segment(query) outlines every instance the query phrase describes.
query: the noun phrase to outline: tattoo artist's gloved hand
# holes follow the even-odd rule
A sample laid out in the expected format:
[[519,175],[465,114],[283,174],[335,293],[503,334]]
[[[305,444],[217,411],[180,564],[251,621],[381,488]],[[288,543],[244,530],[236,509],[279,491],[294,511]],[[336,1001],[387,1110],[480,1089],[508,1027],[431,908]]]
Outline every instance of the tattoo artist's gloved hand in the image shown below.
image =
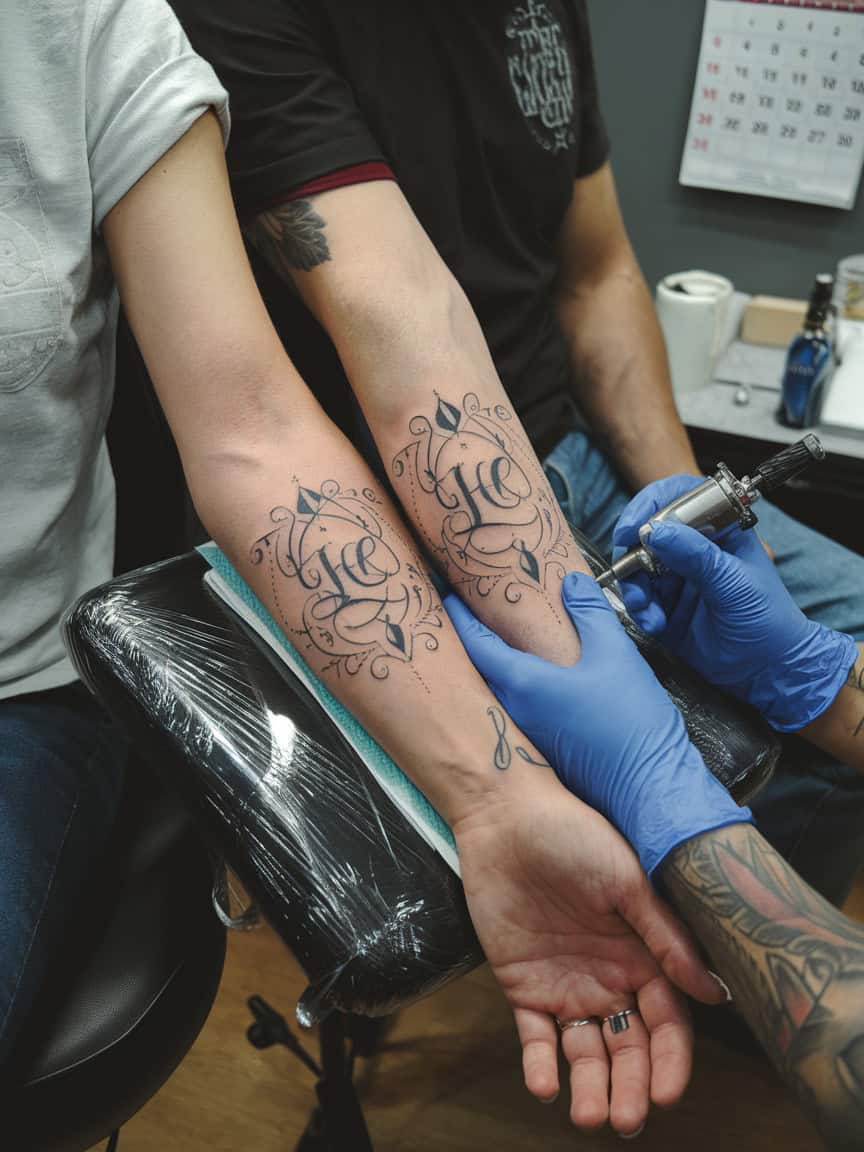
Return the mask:
[[489,684],[506,711],[547,758],[567,787],[613,822],[633,846],[649,876],[675,847],[700,833],[752,818],[748,809],[739,807],[706,768],[698,750],[691,744],[682,717],[623,628],[596,582],[583,573],[570,573],[565,579],[561,598],[581,638],[582,656],[576,664],[566,668],[511,648],[475,618],[468,608],[452,594],[444,604],[472,661]]
[[[858,655],[855,640],[807,619],[793,601],[755,532],[734,527],[724,532],[716,543],[684,525],[665,521],[654,524],[648,544],[667,571],[656,577],[642,572],[621,584],[625,602],[636,623],[714,684],[756,707],[778,731],[796,731],[813,721],[833,703]],[[623,512],[613,535],[616,557],[638,543],[638,530],[661,508],[702,481],[684,474],[656,482],[639,493]]]

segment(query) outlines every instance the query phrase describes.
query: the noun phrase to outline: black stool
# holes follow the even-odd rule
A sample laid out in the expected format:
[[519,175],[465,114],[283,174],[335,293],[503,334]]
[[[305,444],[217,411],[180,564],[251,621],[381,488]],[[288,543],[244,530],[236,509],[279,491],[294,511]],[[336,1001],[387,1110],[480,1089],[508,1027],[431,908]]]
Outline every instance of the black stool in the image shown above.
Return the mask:
[[206,1020],[218,988],[225,956],[225,931],[211,908],[212,870],[208,853],[184,806],[143,763],[130,764],[123,801],[106,863],[92,889],[85,894],[68,944],[52,969],[15,1058],[14,1085],[2,1111],[3,1147],[15,1152],[80,1152],[109,1137],[153,1096],[185,1056]]

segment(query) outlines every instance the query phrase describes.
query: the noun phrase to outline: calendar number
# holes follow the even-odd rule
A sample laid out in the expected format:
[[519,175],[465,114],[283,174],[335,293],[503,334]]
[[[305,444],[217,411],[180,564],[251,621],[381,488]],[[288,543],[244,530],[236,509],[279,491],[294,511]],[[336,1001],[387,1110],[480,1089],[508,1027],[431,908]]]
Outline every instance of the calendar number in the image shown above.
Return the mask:
[[826,131],[813,129],[809,132],[807,140],[809,144],[819,144],[823,143],[827,135]]
[[763,77],[766,83],[776,83],[779,78],[779,72],[775,69],[767,68],[763,70]]
[[742,91],[734,91],[730,93],[730,103],[734,105],[743,105],[746,101],[746,93]]
[[749,66],[740,64],[735,66],[735,74],[737,78],[745,80],[749,78],[750,72]]
[[815,109],[815,116],[824,118],[831,116],[833,107],[830,103],[817,103]]
[[854,142],[854,138],[851,134],[843,133],[838,133],[837,144],[839,148],[850,149],[853,147]]
[[759,107],[769,110],[773,109],[776,102],[775,97],[767,95],[761,95],[759,98]]
[[752,131],[753,135],[767,135],[769,131],[769,126],[767,122],[758,120],[753,122]]
[[828,75],[822,77],[822,89],[828,91],[834,91],[837,87],[837,78],[833,76],[826,76]]
[[852,106],[847,106],[844,111],[843,120],[846,121],[857,122],[861,120],[862,112],[860,108]]
[[864,80],[860,79],[852,79],[852,89],[854,93],[860,95],[864,95]]
[[796,71],[791,74],[791,83],[796,86],[806,86],[807,82],[807,73],[798,71]]
[[786,103],[786,110],[790,113],[801,113],[803,106],[803,101],[798,98],[787,98]]
[[797,139],[798,135],[798,129],[796,125],[782,124],[780,130],[780,138],[792,140]]
[[726,131],[736,132],[740,131],[741,126],[741,122],[740,118],[732,117],[725,117],[723,123],[723,129]]

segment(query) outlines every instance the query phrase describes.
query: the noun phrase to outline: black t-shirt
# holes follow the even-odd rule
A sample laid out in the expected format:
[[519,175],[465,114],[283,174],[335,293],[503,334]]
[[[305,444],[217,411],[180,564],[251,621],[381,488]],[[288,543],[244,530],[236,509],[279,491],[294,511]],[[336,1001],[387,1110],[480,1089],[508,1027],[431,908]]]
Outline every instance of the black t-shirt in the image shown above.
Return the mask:
[[[557,240],[575,181],[602,166],[609,150],[599,109],[585,0],[172,0],[195,48],[212,63],[231,96],[232,132],[227,158],[241,220],[297,195],[324,175],[343,172],[346,183],[386,163],[445,262],[462,285],[479,318],[502,381],[539,452],[547,450],[572,422],[568,357],[553,309]],[[290,355],[331,416],[351,432],[351,397],[331,345],[301,304],[258,267],[259,281]]]

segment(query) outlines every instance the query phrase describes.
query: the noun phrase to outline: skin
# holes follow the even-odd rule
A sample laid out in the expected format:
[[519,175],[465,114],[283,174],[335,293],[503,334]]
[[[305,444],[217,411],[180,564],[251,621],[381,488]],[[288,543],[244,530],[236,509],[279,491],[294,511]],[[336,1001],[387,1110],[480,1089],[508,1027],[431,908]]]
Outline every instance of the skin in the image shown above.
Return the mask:
[[[378,480],[323,413],[288,360],[257,294],[233,213],[218,126],[208,113],[139,181],[105,219],[104,232],[122,301],[179,447],[192,497],[202,521],[309,662],[438,808],[454,829],[474,923],[519,1020],[529,1089],[545,1099],[556,1087],[554,1019],[611,1012],[648,997],[647,1031],[632,1028],[627,1048],[605,1043],[598,1027],[592,1052],[571,1056],[575,1122],[604,1123],[612,1111],[612,1123],[625,1133],[641,1122],[651,1101],[678,1099],[687,1084],[692,1040],[678,989],[711,1004],[724,998],[684,928],[652,892],[630,848],[611,827],[565,791],[509,718],[491,716],[497,703],[468,660],[427,579],[410,530]],[[560,571],[551,561],[543,567],[543,584],[521,565],[517,564],[483,602],[506,606],[506,588],[527,589],[512,608],[514,635],[543,634]],[[406,420],[393,415],[393,378],[383,362],[384,399],[375,411],[398,453],[411,442]],[[409,389],[413,415],[437,410],[428,375],[421,390]],[[511,763],[502,766],[502,724],[504,720]],[[542,487],[531,471],[534,500]],[[355,222],[344,235],[363,237]],[[539,625],[532,614],[546,605]],[[638,1062],[638,1076],[624,1074]]]

